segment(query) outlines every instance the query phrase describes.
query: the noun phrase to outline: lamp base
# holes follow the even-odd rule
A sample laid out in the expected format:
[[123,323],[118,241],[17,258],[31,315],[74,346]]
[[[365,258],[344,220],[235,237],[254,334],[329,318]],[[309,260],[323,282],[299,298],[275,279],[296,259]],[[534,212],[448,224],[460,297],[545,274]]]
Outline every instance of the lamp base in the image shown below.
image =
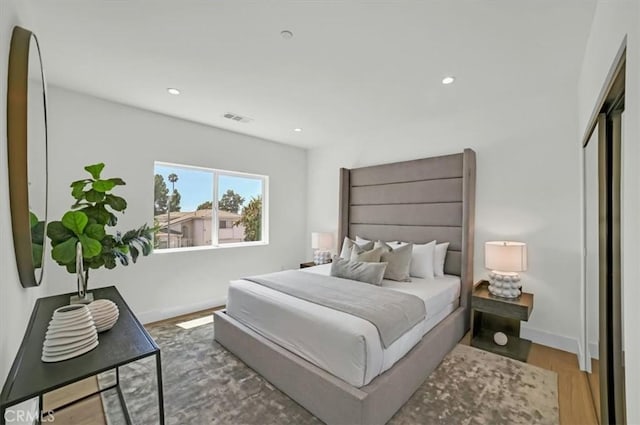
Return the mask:
[[89,304],[94,301],[94,297],[92,293],[88,292],[86,292],[84,298],[82,298],[78,295],[74,295],[70,297],[70,304]]
[[322,251],[316,250],[314,253],[314,263],[317,265],[329,263],[331,260],[331,252],[329,251]]
[[492,295],[509,299],[515,299],[520,297],[521,293],[521,289],[520,276],[516,273],[508,272],[492,271],[489,275],[489,281],[490,283],[488,289]]

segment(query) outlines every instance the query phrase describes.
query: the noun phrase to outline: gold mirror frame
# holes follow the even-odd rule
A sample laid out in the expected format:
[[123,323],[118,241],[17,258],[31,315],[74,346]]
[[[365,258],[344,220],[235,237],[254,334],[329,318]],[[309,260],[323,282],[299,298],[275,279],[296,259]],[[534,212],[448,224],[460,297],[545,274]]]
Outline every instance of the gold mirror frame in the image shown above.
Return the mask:
[[[39,286],[42,280],[43,266],[39,268],[39,275],[34,267],[30,216],[28,159],[28,116],[29,60],[31,48],[35,48],[39,62],[40,76],[42,80],[42,90],[44,118],[44,149],[45,161],[44,180],[44,215],[43,219],[46,225],[47,212],[47,144],[46,87],[39,45],[36,36],[29,30],[16,26],[13,30],[10,47],[8,68],[7,103],[7,143],[11,218],[15,255],[20,281],[24,288]],[[46,228],[44,237],[46,240]]]

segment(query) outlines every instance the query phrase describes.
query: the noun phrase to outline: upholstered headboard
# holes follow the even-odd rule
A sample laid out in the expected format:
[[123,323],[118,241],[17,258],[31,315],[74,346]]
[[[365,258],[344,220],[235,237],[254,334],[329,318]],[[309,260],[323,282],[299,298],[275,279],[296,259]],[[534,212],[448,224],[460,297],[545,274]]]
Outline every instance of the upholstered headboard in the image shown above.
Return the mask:
[[416,243],[425,243],[435,240],[450,243],[445,264],[445,273],[461,276],[462,285],[461,304],[469,308],[473,279],[474,219],[475,213],[475,151],[466,148],[463,153],[352,169],[340,169],[340,213],[338,237],[340,245],[345,236],[387,241],[398,240]]

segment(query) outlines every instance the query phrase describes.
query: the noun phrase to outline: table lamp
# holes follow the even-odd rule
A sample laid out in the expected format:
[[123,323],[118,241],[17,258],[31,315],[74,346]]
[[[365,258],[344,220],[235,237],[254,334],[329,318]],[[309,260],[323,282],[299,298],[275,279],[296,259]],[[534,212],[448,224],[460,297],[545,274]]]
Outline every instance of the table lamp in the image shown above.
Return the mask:
[[329,263],[331,258],[331,250],[333,246],[333,233],[323,232],[312,232],[312,247],[315,251],[314,252],[314,263],[318,265],[321,264]]
[[491,294],[500,297],[514,299],[519,297],[521,293],[521,286],[519,272],[527,270],[527,247],[525,243],[508,241],[491,241],[485,243],[485,267],[490,270],[489,277],[490,284],[488,288]]

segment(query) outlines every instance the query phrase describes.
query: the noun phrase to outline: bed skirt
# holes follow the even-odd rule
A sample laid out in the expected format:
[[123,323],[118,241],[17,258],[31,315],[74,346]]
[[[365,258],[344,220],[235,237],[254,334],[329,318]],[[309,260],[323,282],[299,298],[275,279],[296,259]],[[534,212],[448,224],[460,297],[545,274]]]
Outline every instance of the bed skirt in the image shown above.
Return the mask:
[[405,403],[443,359],[463,337],[467,327],[465,321],[465,308],[461,306],[425,335],[420,342],[391,368],[364,387],[356,388],[339,379],[269,340],[226,314],[224,310],[215,312],[214,327],[215,340],[222,345],[275,386],[327,424],[334,425],[355,424],[370,425],[386,423]]

